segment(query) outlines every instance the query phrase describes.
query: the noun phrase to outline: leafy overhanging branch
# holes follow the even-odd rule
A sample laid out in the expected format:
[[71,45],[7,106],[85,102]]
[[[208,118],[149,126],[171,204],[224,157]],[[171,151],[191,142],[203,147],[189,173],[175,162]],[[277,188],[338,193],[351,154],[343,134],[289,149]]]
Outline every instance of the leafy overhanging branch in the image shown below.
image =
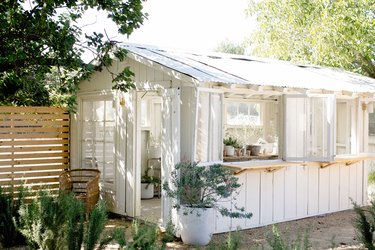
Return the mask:
[[[43,1],[33,0],[28,1],[22,0],[0,1],[0,37],[3,37],[0,41],[0,104],[5,105],[66,105],[73,108],[75,103],[74,95],[78,89],[78,83],[82,80],[89,79],[94,71],[110,68],[114,59],[121,61],[125,59],[126,51],[122,48],[117,48],[117,42],[100,33],[85,34],[86,41],[81,41],[82,32],[81,28],[77,26],[76,22],[88,9],[94,9],[106,11],[109,17],[118,27],[118,32],[128,36],[137,28],[141,26],[147,15],[142,13],[142,0],[129,0],[125,1],[119,0],[47,0]],[[133,74],[128,67],[118,74],[111,72],[115,89],[126,91],[134,87],[132,83]],[[97,64],[93,65],[82,62],[83,51],[88,49],[95,54]]]

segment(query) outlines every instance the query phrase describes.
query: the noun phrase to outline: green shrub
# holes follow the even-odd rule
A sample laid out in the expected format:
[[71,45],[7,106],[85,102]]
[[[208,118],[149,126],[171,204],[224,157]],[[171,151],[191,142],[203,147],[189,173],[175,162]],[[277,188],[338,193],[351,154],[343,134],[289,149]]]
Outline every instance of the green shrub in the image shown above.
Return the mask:
[[158,238],[159,230],[157,225],[155,224],[149,223],[145,223],[141,225],[138,220],[134,220],[134,221],[132,225],[133,247],[136,249],[152,250],[157,248],[157,244],[156,243]]
[[101,234],[103,230],[107,220],[107,214],[105,202],[101,199],[96,206],[95,206],[90,215],[89,222],[87,228],[85,240],[85,248],[86,250],[90,250],[94,249],[96,243],[98,243]]
[[169,220],[166,226],[165,232],[162,234],[161,239],[162,243],[164,244],[168,242],[172,242],[175,238],[175,227],[171,220]]
[[267,241],[273,250],[300,250],[304,249],[307,250],[311,248],[310,243],[308,239],[308,234],[306,231],[303,238],[300,234],[298,234],[296,239],[294,240],[289,239],[291,238],[285,236],[280,233],[276,226],[273,226],[272,229],[271,234],[267,235]]
[[368,209],[360,207],[358,205],[354,203],[354,210],[357,216],[356,217],[353,223],[359,241],[363,243],[367,249],[371,250],[375,250],[375,246],[373,244],[374,241],[373,234],[375,230],[375,204],[372,200],[371,204]]
[[375,171],[370,171],[372,172],[368,173],[368,184],[375,184]]
[[78,202],[75,198],[70,204],[70,205],[67,211],[66,229],[66,233],[67,245],[69,250],[80,250],[83,241],[84,235],[84,205],[82,202]]
[[236,232],[229,232],[225,241],[220,241],[217,243],[211,242],[207,248],[209,249],[207,250],[217,250],[215,249],[224,250],[236,250],[240,248],[240,243],[242,238],[240,233],[239,230],[234,231]]
[[19,220],[19,216],[18,211],[22,203],[24,203],[25,191],[22,186],[19,190],[19,194],[17,199],[13,199],[12,195],[6,194],[0,186],[0,246],[8,248],[13,246],[25,244],[26,241],[22,234],[17,230],[15,222]]
[[20,217],[18,224],[20,232],[24,235],[27,240],[29,247],[48,250],[49,249],[63,249],[66,244],[66,236],[68,216],[74,203],[78,201],[71,195],[60,194],[59,196],[55,197],[45,191],[38,191],[38,197],[29,204],[22,204],[19,211]]
[[126,249],[127,242],[126,239],[124,230],[120,229],[121,228],[117,228],[115,229],[101,240],[99,247],[99,249],[105,249],[105,248],[108,244],[112,242],[117,242],[119,245],[121,250],[122,249]]
[[59,249],[80,250],[83,242],[86,250],[90,250],[94,249],[95,245],[99,240],[100,235],[104,228],[107,219],[105,203],[101,201],[97,204],[91,213],[86,229],[84,225],[84,217],[85,215],[83,203],[75,198],[73,194],[67,194],[61,193],[56,197],[47,192],[43,191],[39,191],[38,196],[31,204],[22,204],[19,211],[20,217],[18,224],[19,230],[25,237],[30,248],[47,250],[52,249]]

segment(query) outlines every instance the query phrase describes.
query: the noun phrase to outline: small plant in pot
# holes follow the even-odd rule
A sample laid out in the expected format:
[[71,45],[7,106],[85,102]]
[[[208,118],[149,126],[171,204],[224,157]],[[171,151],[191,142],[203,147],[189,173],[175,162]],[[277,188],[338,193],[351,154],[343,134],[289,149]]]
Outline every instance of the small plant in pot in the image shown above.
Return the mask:
[[238,140],[230,136],[229,137],[224,139],[223,142],[225,146],[225,151],[227,156],[233,156],[234,154],[234,149],[237,148],[241,148],[241,146],[238,141]]
[[141,180],[141,199],[150,199],[154,197],[154,189],[155,185],[160,185],[161,182],[159,178],[151,175],[150,176],[149,171],[153,168],[149,167],[145,170],[143,177],[142,175]]
[[171,173],[169,182],[164,182],[163,186],[166,196],[173,198],[175,202],[173,207],[177,209],[179,213],[179,227],[181,231],[181,237],[184,243],[191,245],[207,245],[211,239],[214,229],[214,221],[215,211],[219,211],[224,216],[228,216],[234,218],[249,218],[253,215],[244,211],[244,208],[238,208],[235,204],[233,210],[225,207],[219,203],[223,201],[232,201],[238,192],[238,189],[241,185],[231,171],[220,164],[216,164],[209,166],[199,166],[197,162],[179,162],[175,167]]

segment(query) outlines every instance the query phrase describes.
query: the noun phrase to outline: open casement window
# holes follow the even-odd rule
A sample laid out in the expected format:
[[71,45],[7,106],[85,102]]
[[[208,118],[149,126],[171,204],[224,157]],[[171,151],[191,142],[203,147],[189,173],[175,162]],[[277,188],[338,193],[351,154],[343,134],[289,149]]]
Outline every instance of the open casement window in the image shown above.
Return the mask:
[[198,90],[198,97],[197,99],[198,103],[197,107],[196,126],[195,154],[195,161],[205,162],[222,161],[222,117],[223,97],[223,93],[211,92],[208,90]]
[[329,161],[333,160],[334,154],[334,148],[335,142],[334,138],[335,130],[334,126],[335,122],[335,99],[334,95],[284,95],[284,153],[284,160],[295,161]]

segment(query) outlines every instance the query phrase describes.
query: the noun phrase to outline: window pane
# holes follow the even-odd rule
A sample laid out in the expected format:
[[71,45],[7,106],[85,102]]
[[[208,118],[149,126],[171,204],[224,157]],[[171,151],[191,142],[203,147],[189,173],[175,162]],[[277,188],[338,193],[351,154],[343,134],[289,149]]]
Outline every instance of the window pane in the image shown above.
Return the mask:
[[227,124],[233,125],[237,125],[236,124],[235,118],[236,118],[238,114],[237,107],[238,109],[238,105],[234,103],[228,103],[226,107],[227,113],[226,111],[227,120]]
[[196,156],[195,156],[197,161],[206,162],[208,161],[208,144],[209,122],[209,94],[207,93],[201,92],[200,91],[199,96],[198,114],[197,135],[196,152]]
[[148,118],[148,107],[147,103],[148,104],[147,100],[142,100],[141,103],[141,126],[147,126],[149,125]]
[[105,104],[105,120],[108,121],[113,121],[114,119],[114,113],[113,102],[111,101],[106,101]]
[[248,116],[248,104],[244,103],[239,103],[238,112],[240,116]]
[[260,109],[261,105],[258,103],[243,103],[239,102],[237,103],[228,103],[226,107],[227,111],[227,124],[230,125],[261,125]]
[[93,101],[94,111],[94,120],[97,121],[103,121],[104,119],[105,110],[104,101],[95,101],[94,103]]
[[328,133],[328,129],[326,125],[328,123],[327,116],[327,98],[310,98],[310,114],[311,118],[310,125],[310,140],[308,152],[307,152],[310,157],[328,157],[328,139],[329,135]]
[[305,157],[306,139],[306,105],[306,101],[304,97],[299,98],[295,97],[293,98],[286,98],[285,103],[285,114],[286,112],[285,121],[285,148],[286,158],[301,158]]
[[285,132],[284,136],[285,140],[285,144],[284,155],[285,159],[294,160],[307,160],[328,161],[333,159],[333,135],[334,127],[333,122],[334,120],[333,113],[335,105],[335,100],[333,95],[324,95],[311,97],[305,96],[285,96]]

